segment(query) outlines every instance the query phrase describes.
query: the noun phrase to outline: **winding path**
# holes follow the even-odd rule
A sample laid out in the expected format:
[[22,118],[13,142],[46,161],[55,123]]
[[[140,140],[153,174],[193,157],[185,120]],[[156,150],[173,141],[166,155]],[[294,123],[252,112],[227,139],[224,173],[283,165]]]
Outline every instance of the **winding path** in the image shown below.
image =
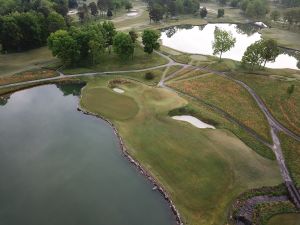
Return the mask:
[[[0,89],[5,88],[19,86],[21,85],[34,84],[41,82],[58,80],[64,78],[69,78],[87,76],[93,76],[100,75],[104,76],[112,74],[116,74],[136,72],[142,72],[162,68],[168,68],[177,65],[181,66],[183,68],[166,77],[164,75],[158,84],[158,87],[165,88],[172,91],[178,92],[165,84],[166,81],[171,79],[177,75],[180,71],[189,67],[214,73],[214,74],[225,77],[237,83],[246,89],[250,94],[256,102],[259,107],[266,117],[268,122],[270,126],[270,132],[272,137],[273,145],[270,146],[269,144],[262,140],[260,140],[256,134],[255,138],[261,141],[269,147],[274,151],[277,161],[279,165],[280,171],[284,181],[288,189],[290,196],[297,207],[300,208],[300,195],[293,182],[291,178],[288,170],[286,166],[281,147],[280,141],[277,134],[277,133],[281,131],[300,142],[300,136],[294,133],[285,127],[273,117],[260,97],[256,94],[254,90],[250,88],[247,84],[239,80],[234,79],[227,74],[226,73],[213,70],[204,67],[194,66],[188,64],[178,63],[176,62],[168,56],[160,52],[155,51],[155,53],[168,60],[167,64],[151,67],[143,69],[129,70],[117,71],[103,72],[85,73],[69,75],[66,75],[59,71],[58,70],[59,76],[55,77],[17,83],[4,85],[0,86]],[[232,122],[238,123],[243,129],[247,128],[238,122],[236,119],[225,114],[226,112],[211,104],[210,107],[215,109],[218,112],[222,114]],[[185,93],[180,92],[180,93],[193,98],[195,97],[188,95]],[[194,99],[198,101],[200,99]],[[250,130],[245,130],[248,132]]]

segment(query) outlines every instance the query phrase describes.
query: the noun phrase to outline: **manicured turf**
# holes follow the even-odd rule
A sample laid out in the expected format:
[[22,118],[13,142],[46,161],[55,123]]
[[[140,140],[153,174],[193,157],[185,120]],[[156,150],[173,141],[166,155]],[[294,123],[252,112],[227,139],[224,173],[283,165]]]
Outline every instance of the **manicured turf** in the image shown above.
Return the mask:
[[[236,75],[235,77],[247,83],[250,87],[254,89],[257,94],[261,97],[275,118],[281,122],[285,126],[289,129],[298,134],[300,134],[300,103],[300,73],[296,74],[297,73],[292,71],[284,73],[284,69],[279,75],[260,75],[246,74]],[[294,93],[290,95],[287,93],[287,89],[292,85],[295,85]]]
[[300,225],[300,213],[289,213],[287,214],[280,214],[273,217],[269,220],[268,225]]
[[90,110],[91,112],[100,114],[105,117],[112,116],[119,120],[125,120],[133,117],[138,111],[138,106],[132,98],[125,95],[116,93],[111,90],[97,87],[88,87],[88,92],[84,92],[84,94],[81,102],[83,107]]
[[190,80],[183,80],[176,82],[170,82],[168,85],[184,92],[195,97],[202,99],[207,102],[219,107],[237,119],[245,125],[257,132],[261,136],[266,140],[270,140],[269,127],[266,119],[263,114],[258,107],[253,99],[247,91],[237,84],[230,80],[213,74],[209,74],[206,76],[202,76],[198,78]]
[[7,75],[11,75],[25,71],[34,69],[38,69],[51,63],[57,62],[58,61],[54,58],[53,58],[51,53],[46,46],[42,48],[40,48],[20,53],[2,54],[0,54],[0,76]]
[[100,63],[94,66],[83,66],[81,67],[79,66],[75,68],[67,68],[62,71],[66,74],[73,74],[89,72],[118,71],[126,70],[143,69],[156,66],[162,65],[167,63],[167,60],[164,58],[155,53],[149,55],[149,54],[144,53],[143,49],[140,47],[136,47],[133,59],[129,58],[128,60],[121,60],[116,54],[112,52],[111,54],[105,54],[102,58]]
[[[112,109],[117,109],[124,96],[119,94],[120,100],[115,99],[104,104],[93,104],[102,100],[100,92],[102,91],[107,95],[112,93],[107,88],[108,77],[88,80],[88,85],[83,90],[81,102],[84,107],[89,109],[88,105],[92,105],[92,111],[96,111],[114,122],[129,149],[130,153],[144,165],[165,187],[171,196],[187,224],[202,225],[224,223],[227,215],[227,211],[233,199],[240,193],[250,188],[266,185],[275,185],[282,181],[275,161],[271,161],[260,156],[254,152],[228,131],[222,130],[197,129],[189,124],[173,120],[167,115],[170,110],[184,105],[189,102],[174,93],[160,88],[152,88],[139,83],[126,84],[119,86],[126,91],[124,95],[133,98],[138,105],[139,111],[135,116],[124,121],[119,119],[119,115],[115,116]],[[99,90],[95,93],[95,87]]]

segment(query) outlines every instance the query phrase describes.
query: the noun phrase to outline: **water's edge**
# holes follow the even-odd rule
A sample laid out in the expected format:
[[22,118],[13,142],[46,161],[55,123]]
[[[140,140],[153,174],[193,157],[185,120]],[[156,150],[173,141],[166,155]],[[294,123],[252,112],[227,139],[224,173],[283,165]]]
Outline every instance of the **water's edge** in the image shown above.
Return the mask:
[[[161,194],[167,202],[173,213],[176,219],[178,225],[184,225],[183,221],[178,210],[165,189],[162,184],[157,181],[151,174],[151,173],[146,170],[138,161],[131,156],[125,145],[123,140],[118,131],[116,127],[111,121],[104,117],[100,115],[90,112],[82,107],[80,104],[80,101],[82,97],[82,94],[81,94],[80,94],[77,110],[83,113],[84,114],[94,116],[106,122],[112,129],[118,140],[119,145],[123,156],[144,176],[148,179],[151,183]],[[81,93],[82,93],[82,91],[85,87],[81,88]]]

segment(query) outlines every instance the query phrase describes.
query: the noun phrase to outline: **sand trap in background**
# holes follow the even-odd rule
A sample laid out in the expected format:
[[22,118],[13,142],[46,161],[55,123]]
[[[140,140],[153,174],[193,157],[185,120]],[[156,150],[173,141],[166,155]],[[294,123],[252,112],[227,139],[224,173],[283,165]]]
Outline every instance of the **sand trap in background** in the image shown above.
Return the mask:
[[113,92],[114,91],[118,93],[123,94],[125,91],[119,88],[113,88]]

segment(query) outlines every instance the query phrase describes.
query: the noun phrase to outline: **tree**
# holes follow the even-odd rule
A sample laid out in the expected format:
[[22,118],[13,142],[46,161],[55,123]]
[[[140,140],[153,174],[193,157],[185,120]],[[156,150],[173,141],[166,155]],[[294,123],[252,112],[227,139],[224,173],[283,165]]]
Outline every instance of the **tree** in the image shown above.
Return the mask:
[[149,13],[150,23],[152,19],[154,22],[158,22],[163,19],[164,12],[164,8],[159,4],[155,3],[149,10]]
[[138,38],[138,34],[133,30],[131,30],[130,29],[129,34],[131,38],[133,43],[135,43],[137,38]]
[[129,12],[133,7],[131,2],[130,1],[126,1],[125,4],[125,9]]
[[280,12],[277,10],[275,10],[271,12],[270,16],[273,21],[278,21],[280,17]]
[[205,18],[207,15],[207,11],[206,7],[202,7],[204,8],[201,8],[200,13],[201,18]]
[[213,53],[214,55],[219,54],[220,54],[220,59],[221,61],[222,53],[227,51],[234,47],[236,40],[232,35],[231,33],[224,30],[222,30],[217,27],[216,27],[214,31],[214,32]]
[[52,52],[53,56],[55,56],[62,60],[62,62],[66,65],[71,65],[77,62],[79,58],[80,54],[80,52],[78,46],[76,42],[67,31],[63,30],[59,30],[54,33],[51,34],[48,39],[48,46],[49,48]]
[[238,6],[239,2],[239,0],[231,0],[230,2],[230,6],[235,8],[236,7]]
[[225,4],[226,6],[227,1],[228,0],[218,0],[219,4],[224,6]]
[[97,16],[99,12],[98,13],[98,8],[95,2],[91,2],[88,7],[89,7],[91,11],[91,15],[96,16]]
[[78,7],[78,5],[77,0],[68,0],[68,6],[70,9],[74,9]]
[[103,28],[105,33],[106,47],[108,47],[109,51],[110,54],[110,47],[113,43],[113,40],[116,34],[117,34],[116,29],[113,23],[109,21],[104,21],[102,25]]
[[249,46],[248,47],[244,54],[242,58],[242,64],[243,66],[250,65],[251,69],[252,70],[253,70],[255,65],[260,66],[263,62],[264,61],[263,57],[261,53],[263,52],[261,51],[262,45],[262,40],[258,41],[257,41]]
[[217,17],[219,18],[224,16],[224,9],[218,9],[218,13]]
[[53,0],[54,4],[53,7],[57,13],[61,14],[64,18],[67,15],[68,11],[68,1],[66,0]]
[[120,32],[116,34],[113,40],[113,48],[115,53],[118,54],[121,59],[125,60],[129,58],[130,56],[133,57],[134,49],[134,45],[130,36],[131,35],[121,32]]
[[107,12],[107,17],[110,18],[113,16],[112,10],[110,9],[108,9]]
[[144,46],[144,52],[150,54],[154,51],[152,50],[158,50],[160,46],[159,42],[158,44],[158,40],[160,37],[160,32],[155,30],[154,30],[147,29],[143,31],[142,38],[142,42]]
[[18,50],[20,47],[20,43],[23,37],[21,30],[18,25],[16,20],[12,15],[8,15],[6,16],[0,17],[0,41],[2,45],[2,49],[5,51]]
[[265,16],[268,11],[268,9],[266,1],[262,0],[254,0],[252,1],[248,1],[247,7],[245,12],[248,17],[257,18],[261,18],[265,17]]
[[155,76],[154,75],[152,72],[146,72],[145,75],[145,79],[148,80],[153,80]]
[[276,57],[279,55],[279,51],[278,46],[276,41],[271,39],[265,40],[263,39],[261,43],[261,55],[264,61],[264,68],[266,63],[266,62],[271,61],[275,61]]
[[47,18],[47,20],[48,30],[49,34],[56,31],[60,29],[66,29],[66,23],[64,18],[59,14],[55,12],[51,12]]
[[91,39],[88,44],[90,49],[89,53],[92,65],[99,63],[101,56],[104,52],[105,48],[105,41],[103,36],[102,35],[98,35],[91,38]]

